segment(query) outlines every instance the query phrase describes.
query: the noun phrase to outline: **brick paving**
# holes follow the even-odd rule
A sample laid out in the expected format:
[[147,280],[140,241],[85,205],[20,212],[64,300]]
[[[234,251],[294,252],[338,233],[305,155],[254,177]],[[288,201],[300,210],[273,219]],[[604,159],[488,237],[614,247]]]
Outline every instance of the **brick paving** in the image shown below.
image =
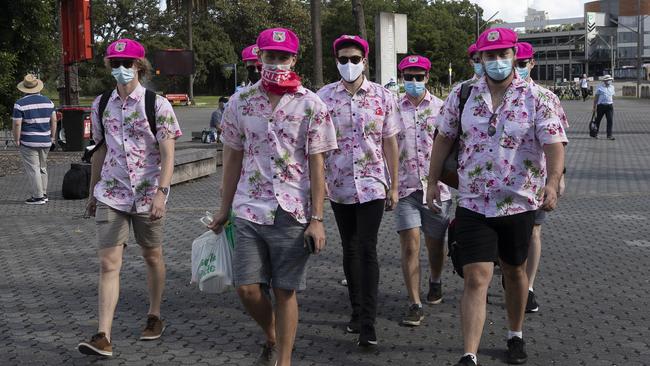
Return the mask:
[[[122,272],[121,293],[113,329],[115,358],[97,359],[79,354],[75,348],[78,342],[95,333],[98,266],[95,252],[94,223],[81,217],[85,201],[64,201],[59,190],[67,166],[50,166],[50,202],[44,206],[26,206],[21,202],[29,195],[23,175],[0,176],[0,365],[252,365],[264,337],[246,313],[233,292],[220,295],[205,295],[189,284],[191,241],[204,231],[198,219],[207,210],[214,211],[218,205],[217,191],[220,174],[172,188],[164,245],[168,279],[162,313],[169,327],[161,340],[144,343],[137,340],[146,315],[147,301],[144,266],[136,244],[127,248]],[[650,251],[650,105],[647,101],[617,100],[614,131],[617,141],[592,140],[586,135],[591,103],[565,102],[572,126],[567,154],[567,191],[558,210],[549,216],[543,230],[543,256],[536,286],[541,312],[526,316],[524,336],[528,343],[529,365],[650,365],[649,277]],[[346,288],[337,283],[343,278],[341,250],[332,214],[328,207],[326,217],[329,246],[325,252],[310,259],[308,289],[299,295],[301,316],[294,355],[294,365],[454,365],[462,351],[458,303],[463,284],[447,264],[443,278],[445,299],[441,305],[426,306],[423,325],[414,329],[397,325],[408,304],[399,266],[399,245],[392,214],[386,214],[380,230],[379,254],[381,270],[378,323],[379,347],[368,353],[355,347],[356,337],[343,332],[349,313]],[[489,290],[490,302],[479,355],[482,365],[503,365],[506,325],[503,293],[497,277]],[[210,109],[178,109],[178,114],[188,133],[208,119]]]

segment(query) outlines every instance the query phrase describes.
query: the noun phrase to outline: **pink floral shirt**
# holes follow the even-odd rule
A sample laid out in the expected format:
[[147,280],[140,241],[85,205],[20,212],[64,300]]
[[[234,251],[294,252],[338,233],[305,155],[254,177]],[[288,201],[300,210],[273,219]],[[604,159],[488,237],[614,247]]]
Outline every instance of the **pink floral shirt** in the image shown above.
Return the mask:
[[325,105],[314,93],[301,86],[295,94],[285,94],[273,111],[267,95],[261,88],[261,82],[242,89],[229,100],[222,118],[223,143],[234,149],[244,152],[242,169],[233,204],[233,209],[236,216],[252,222],[264,225],[273,225],[278,205],[301,223],[306,223],[311,215],[311,209],[309,155],[323,153],[337,148],[335,130]]
[[364,80],[359,90],[353,96],[348,92],[341,81],[327,85],[318,91],[318,95],[326,104],[335,126],[339,149],[332,152],[326,160],[326,177],[329,199],[337,203],[346,204],[363,203],[378,199],[385,199],[390,182],[383,154],[383,139],[396,135],[401,128],[394,95],[387,89],[375,83]]
[[[425,96],[418,106],[414,106],[405,94],[399,102],[399,112],[401,119],[401,131],[397,134],[399,150],[399,197],[403,198],[419,190],[425,193],[427,189],[430,159],[435,129],[435,121],[443,104],[442,100],[426,92]],[[448,186],[439,181],[438,185],[441,195],[441,201],[451,200],[451,194]],[[426,194],[423,194],[423,203],[426,203]]]
[[124,101],[120,97],[115,89],[111,95],[103,115],[104,137],[99,122],[98,107],[101,96],[93,101],[91,114],[93,138],[95,142],[100,142],[105,136],[107,151],[101,173],[101,178],[93,190],[94,197],[100,202],[120,211],[131,212],[134,208],[137,213],[149,212],[156,192],[161,171],[161,156],[159,151],[158,142],[168,139],[175,139],[183,135],[171,104],[161,96],[157,96],[155,106],[157,127],[156,137],[152,132],[145,111],[145,88],[139,85]]
[[[459,205],[488,217],[495,217],[511,215],[537,209],[541,205],[547,172],[543,149],[543,145],[568,142],[563,125],[563,111],[561,105],[557,104],[536,85],[527,83],[516,76],[505,93],[502,104],[494,111],[492,107],[491,95],[484,76],[474,84],[469,98],[465,106],[462,118],[463,133],[459,153]],[[454,88],[446,101],[436,122],[436,126],[440,133],[452,139],[457,136],[459,119],[458,112],[460,85]],[[496,133],[492,136],[487,135],[490,124],[496,127]]]

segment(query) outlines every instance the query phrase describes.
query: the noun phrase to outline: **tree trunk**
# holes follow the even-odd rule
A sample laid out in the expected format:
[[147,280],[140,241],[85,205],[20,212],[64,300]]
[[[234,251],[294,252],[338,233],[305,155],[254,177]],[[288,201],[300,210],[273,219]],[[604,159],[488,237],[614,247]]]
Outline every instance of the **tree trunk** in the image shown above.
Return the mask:
[[311,0],[311,13],[313,49],[313,77],[312,81],[313,87],[316,90],[320,89],[323,85],[323,64],[321,26],[321,0]]
[[[186,0],[187,10],[187,16],[188,38],[188,44],[189,50],[193,50],[193,46],[192,23],[193,0]],[[193,102],[194,98],[193,88],[194,76],[192,73],[189,77],[189,88],[188,92],[190,101]]]
[[[352,6],[353,14],[355,21],[358,35],[367,41],[368,40],[367,35],[366,29],[365,18],[362,4],[362,0],[352,0]],[[369,65],[364,71],[364,75],[369,79]]]

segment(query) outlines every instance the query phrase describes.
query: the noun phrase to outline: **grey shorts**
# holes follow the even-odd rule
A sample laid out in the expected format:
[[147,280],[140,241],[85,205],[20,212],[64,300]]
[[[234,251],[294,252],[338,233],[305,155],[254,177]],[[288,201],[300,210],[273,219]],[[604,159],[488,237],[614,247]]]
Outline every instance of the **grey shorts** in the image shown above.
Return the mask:
[[535,213],[535,218],[534,225],[540,225],[544,224],[546,220],[547,212],[541,209],[537,209]]
[[423,195],[423,191],[416,191],[410,195],[399,200],[396,210],[396,229],[398,232],[409,229],[420,227],[426,236],[435,240],[439,240],[444,239],[449,222],[449,214],[452,203],[452,200],[442,201],[442,211],[439,213],[435,213],[428,208],[427,205],[422,203]]
[[164,217],[153,222],[149,217],[151,213],[122,212],[98,201],[96,209],[95,216],[97,236],[97,241],[100,249],[108,248],[126,244],[128,240],[130,228],[132,227],[137,244],[145,248],[154,248],[162,245],[163,235]]
[[235,286],[247,285],[259,283],[275,288],[290,290],[304,290],[306,286],[306,274],[305,270],[310,254],[304,243],[304,232],[307,225],[300,223],[288,213],[278,207],[273,225],[262,225],[240,218],[235,218],[235,245],[233,255],[233,273]]

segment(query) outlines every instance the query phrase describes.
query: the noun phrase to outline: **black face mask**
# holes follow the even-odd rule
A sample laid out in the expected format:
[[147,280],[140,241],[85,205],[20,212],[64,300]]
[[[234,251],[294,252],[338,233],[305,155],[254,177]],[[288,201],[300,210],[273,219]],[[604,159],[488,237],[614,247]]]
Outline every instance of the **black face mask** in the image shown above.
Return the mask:
[[246,68],[248,72],[248,78],[250,82],[254,84],[255,83],[260,79],[260,74],[258,68],[254,65],[250,65],[246,67]]

